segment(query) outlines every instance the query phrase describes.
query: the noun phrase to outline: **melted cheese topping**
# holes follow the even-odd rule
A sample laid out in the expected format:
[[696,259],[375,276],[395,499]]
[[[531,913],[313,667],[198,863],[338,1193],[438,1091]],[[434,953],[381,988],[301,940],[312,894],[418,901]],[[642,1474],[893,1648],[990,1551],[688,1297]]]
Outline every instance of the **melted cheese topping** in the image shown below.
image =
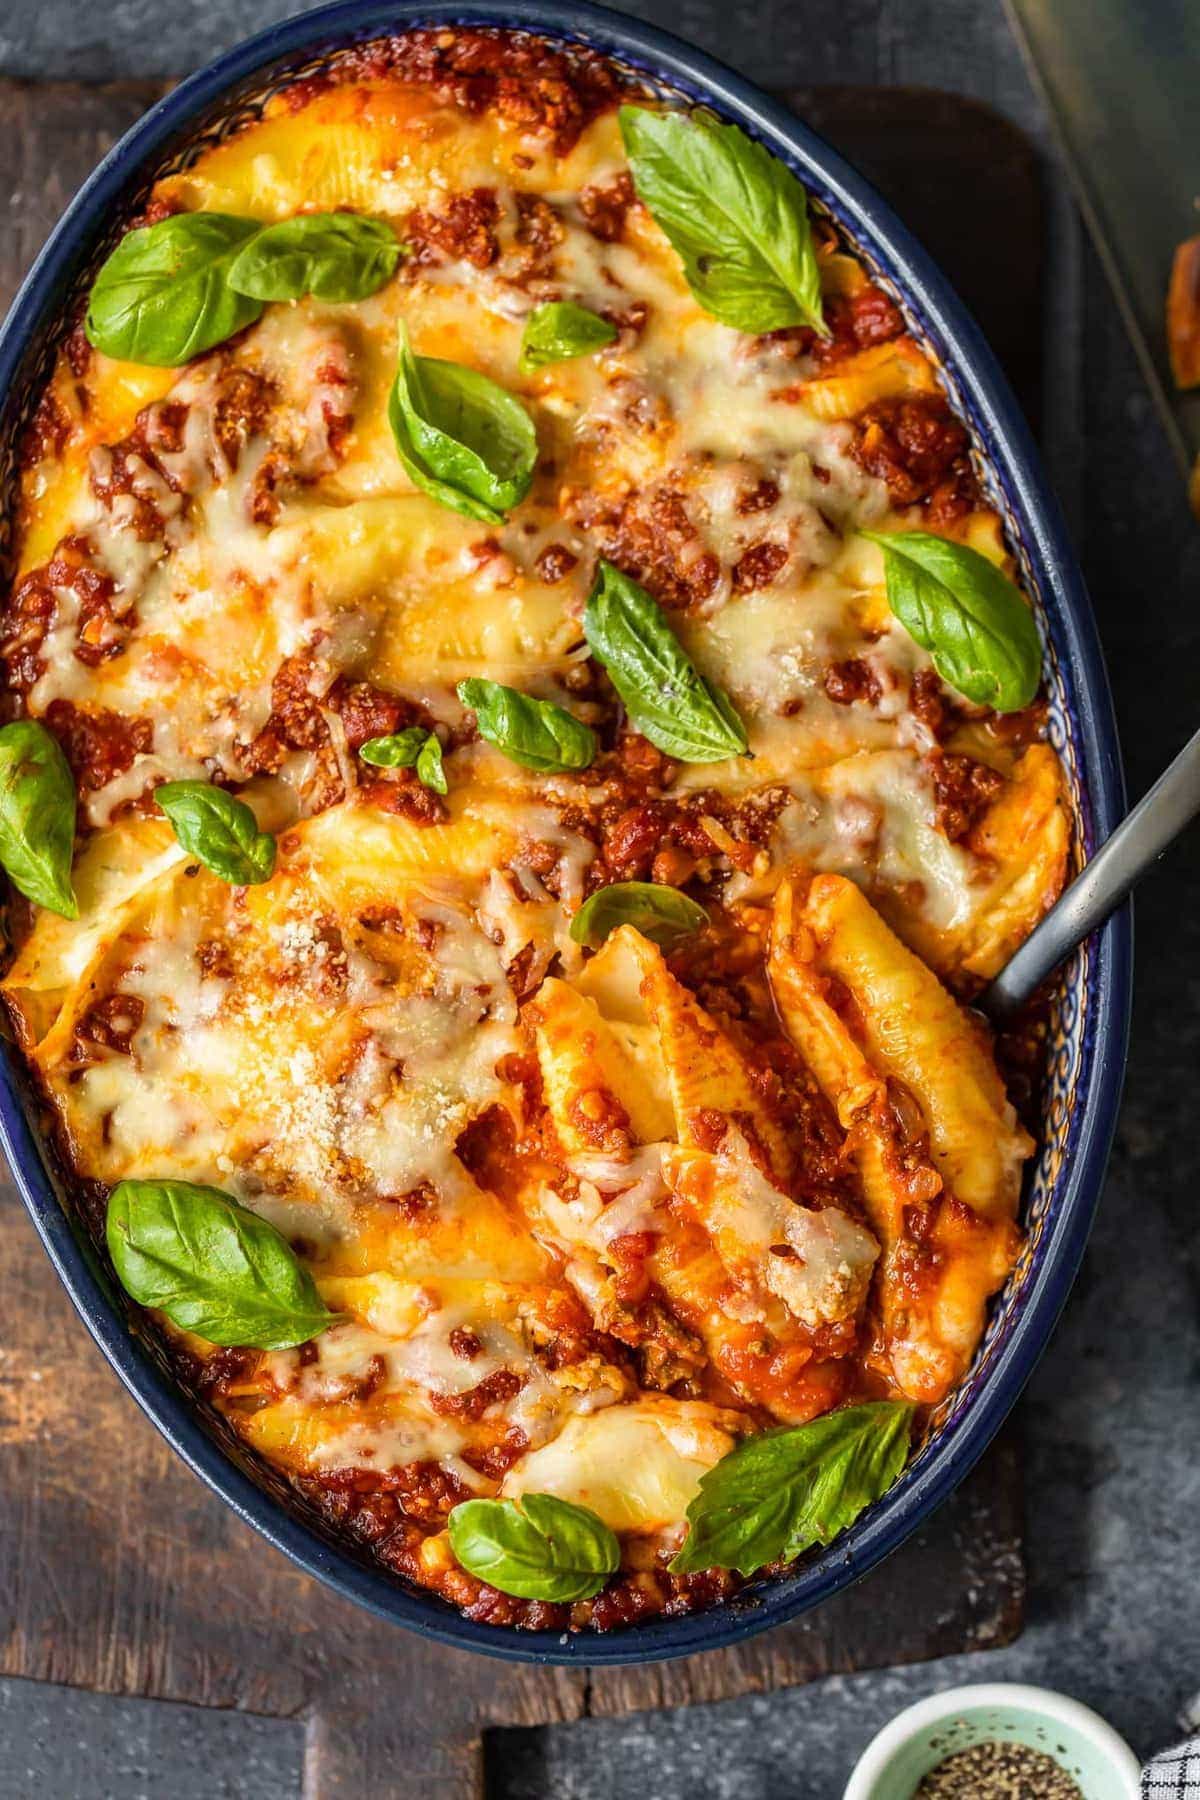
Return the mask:
[[[970,1218],[1011,1221],[1024,1142],[986,1071],[968,1125],[952,1100],[967,1051],[920,1054],[910,994],[887,970],[920,968],[899,939],[954,981],[986,977],[1061,885],[1068,841],[1060,772],[1044,745],[1016,751],[964,702],[955,709],[886,603],[880,552],[855,532],[926,519],[865,438],[870,407],[935,404],[939,378],[894,315],[881,342],[855,339],[824,363],[800,334],[749,340],[701,312],[661,231],[626,194],[615,228],[599,228],[587,198],[626,173],[613,111],[601,112],[564,151],[495,110],[468,114],[436,88],[379,75],[284,100],[155,190],[161,203],[280,219],[306,208],[348,208],[389,219],[411,251],[383,290],[355,306],[292,302],[181,372],[138,369],[93,353],[82,375],[62,356],[50,392],[62,430],[24,470],[19,578],[6,643],[25,706],[73,743],[84,797],[78,922],[39,914],[3,988],[85,1177],[176,1176],[217,1185],[282,1228],[343,1320],[305,1350],[261,1355],[217,1393],[250,1443],[299,1477],[380,1487],[425,1531],[455,1495],[547,1491],[592,1507],[617,1530],[672,1544],[703,1473],[765,1414],[796,1424],[861,1388],[934,1396],[961,1373],[1016,1242],[970,1238]],[[537,426],[540,458],[529,498],[490,530],[416,492],[396,456],[386,418],[401,319],[419,353],[467,362],[521,398]],[[579,621],[598,553],[629,569],[656,595],[699,670],[727,690],[747,725],[753,759],[665,769],[646,760],[588,665]],[[175,777],[242,785],[280,849],[272,881],[238,891],[186,859],[148,795]],[[472,674],[569,706],[600,732],[606,756],[585,775],[536,777],[478,740],[454,692]],[[692,883],[715,921],[708,951],[673,964],[628,928],[588,962],[568,926],[589,887],[629,874]],[[545,299],[570,299],[616,320],[611,347],[523,375],[517,361],[527,314]],[[357,760],[361,741],[413,718],[440,731],[450,789],[445,807]],[[817,904],[805,925],[789,910],[808,879],[857,882],[887,916],[855,962]],[[959,1273],[953,1328],[925,1324],[922,1278],[903,1272],[912,1209],[924,1208]],[[966,497],[940,527],[1007,563],[996,521],[960,468]],[[830,301],[852,303],[867,279],[830,237],[820,252]],[[621,861],[647,799],[656,836],[644,866]],[[408,1573],[440,1580],[449,1552],[432,1536]],[[947,827],[968,770],[966,827]],[[926,969],[940,1019],[958,1010]],[[484,244],[452,229],[466,204]],[[929,1320],[949,1318],[945,1288],[929,1298]],[[907,1282],[903,1331],[888,1285]]]

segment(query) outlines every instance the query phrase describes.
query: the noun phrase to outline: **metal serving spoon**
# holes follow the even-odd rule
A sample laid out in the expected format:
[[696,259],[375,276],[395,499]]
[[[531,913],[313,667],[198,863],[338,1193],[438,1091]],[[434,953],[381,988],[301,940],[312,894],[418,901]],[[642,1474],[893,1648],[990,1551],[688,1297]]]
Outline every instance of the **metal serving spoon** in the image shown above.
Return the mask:
[[1119,825],[974,1005],[997,1025],[1010,1018],[1032,995],[1041,982],[1098,926],[1106,920],[1142,876],[1200,810],[1200,734],[1198,730],[1151,789]]

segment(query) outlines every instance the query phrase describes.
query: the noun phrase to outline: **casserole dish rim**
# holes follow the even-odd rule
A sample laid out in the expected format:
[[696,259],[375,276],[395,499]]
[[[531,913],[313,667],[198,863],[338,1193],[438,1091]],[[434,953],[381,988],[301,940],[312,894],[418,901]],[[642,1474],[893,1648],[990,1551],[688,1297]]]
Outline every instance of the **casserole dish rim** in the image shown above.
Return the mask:
[[[526,1632],[468,1620],[436,1596],[413,1588],[307,1521],[299,1495],[293,1509],[234,1462],[200,1401],[170,1379],[131,1324],[86,1230],[58,1200],[16,1049],[6,1043],[0,1062],[0,1144],[47,1253],[85,1325],[141,1408],[197,1476],[272,1544],[343,1595],[429,1639],[511,1660],[569,1666],[651,1662],[729,1645],[799,1615],[865,1574],[910,1535],[963,1479],[993,1437],[1044,1349],[1075,1276],[1096,1207],[1115,1126],[1127,1044],[1132,972],[1131,920],[1128,905],[1096,935],[1086,981],[1092,1062],[1073,1153],[1057,1178],[1061,1196],[1044,1262],[1024,1286],[1017,1319],[982,1383],[916,1468],[830,1547],[791,1573],[753,1587],[706,1611],[595,1633]],[[191,134],[211,108],[272,68],[422,25],[493,26],[588,45],[666,86],[708,100],[821,184],[920,314],[969,404],[972,426],[1023,521],[1025,548],[1070,667],[1082,774],[1084,831],[1091,847],[1104,840],[1124,811],[1123,781],[1107,677],[1084,584],[1023,418],[978,328],[939,271],[887,206],[841,157],[783,107],[715,60],[662,30],[583,0],[480,0],[467,4],[421,4],[416,0],[337,0],[268,28],[211,62],[151,108],[110,151],[70,205],[22,286],[0,336],[0,426],[30,373],[23,365],[139,180]]]

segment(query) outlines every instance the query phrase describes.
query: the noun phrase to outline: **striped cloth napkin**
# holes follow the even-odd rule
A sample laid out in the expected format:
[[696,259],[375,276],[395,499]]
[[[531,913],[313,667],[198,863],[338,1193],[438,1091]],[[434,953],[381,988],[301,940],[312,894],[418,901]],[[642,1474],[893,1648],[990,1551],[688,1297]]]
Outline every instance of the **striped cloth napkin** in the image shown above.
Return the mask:
[[1143,1769],[1141,1784],[1142,1800],[1200,1800],[1200,1737],[1194,1737],[1177,1746],[1159,1754]]

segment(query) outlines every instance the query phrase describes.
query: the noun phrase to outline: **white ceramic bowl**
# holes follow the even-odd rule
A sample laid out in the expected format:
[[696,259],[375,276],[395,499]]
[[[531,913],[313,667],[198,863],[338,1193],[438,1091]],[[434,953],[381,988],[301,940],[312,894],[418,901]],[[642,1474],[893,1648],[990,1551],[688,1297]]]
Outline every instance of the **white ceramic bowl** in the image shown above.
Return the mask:
[[994,1683],[960,1687],[935,1694],[907,1708],[872,1740],[852,1773],[842,1800],[910,1800],[922,1778],[952,1753],[991,1739],[1015,1742],[1051,1755],[1078,1784],[1085,1800],[1140,1800],[1140,1764],[1127,1743],[1093,1710],[1066,1696],[1033,1686]]

